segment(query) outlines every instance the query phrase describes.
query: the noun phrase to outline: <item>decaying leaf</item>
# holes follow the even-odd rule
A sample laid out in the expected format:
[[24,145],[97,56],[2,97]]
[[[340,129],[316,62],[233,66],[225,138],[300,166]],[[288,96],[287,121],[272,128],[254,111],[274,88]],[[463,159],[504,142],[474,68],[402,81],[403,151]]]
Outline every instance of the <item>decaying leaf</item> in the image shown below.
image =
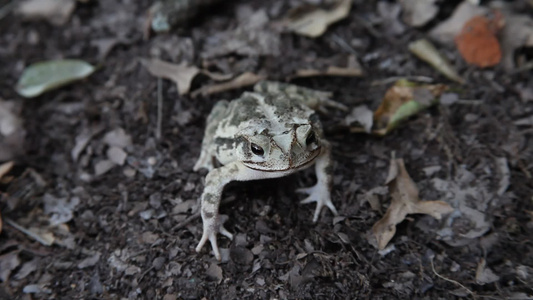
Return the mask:
[[451,17],[441,23],[429,32],[430,37],[438,42],[451,45],[454,41],[454,38],[457,36],[464,26],[466,22],[476,16],[485,15],[489,10],[485,7],[476,5],[467,0],[464,0],[454,11]]
[[20,3],[15,12],[23,17],[23,18],[31,20],[45,20],[52,24],[57,26],[65,24],[69,19],[75,8],[76,2],[73,0],[27,0]]
[[533,20],[530,16],[524,15],[511,15],[506,17],[506,23],[501,33],[501,43],[503,54],[503,66],[508,71],[513,70],[515,67],[514,54],[515,50],[521,47],[533,47]]
[[160,59],[140,59],[141,62],[153,76],[165,78],[171,80],[176,83],[179,95],[183,95],[188,93],[193,79],[200,73],[200,69],[195,66],[189,66],[185,63],[175,64],[159,60]]
[[465,83],[464,79],[460,77],[460,76],[446,58],[442,56],[432,43],[425,39],[421,39],[416,41],[409,44],[409,50],[418,57],[429,64],[444,75],[449,79],[457,82],[461,84]]
[[246,72],[229,81],[217,84],[209,85],[200,88],[192,92],[191,95],[193,97],[200,95],[204,96],[219,93],[230,90],[235,89],[241,88],[247,86],[252,85],[266,78],[264,76],[249,72]]
[[396,225],[403,221],[408,214],[427,214],[439,220],[446,214],[450,213],[454,210],[448,203],[441,201],[421,201],[419,197],[419,192],[415,184],[406,171],[403,159],[393,159],[391,161],[389,172],[386,183],[389,187],[390,194],[392,199],[389,207],[383,218],[376,222],[372,228],[372,235],[369,241],[381,250],[385,248],[396,232]]
[[55,60],[39,62],[31,65],[24,70],[17,84],[16,89],[17,92],[24,97],[29,98],[38,96],[45,92],[65,85],[78,80],[86,78],[94,72],[96,68],[90,64],[84,61],[75,59],[65,59],[61,60]]
[[[364,72],[361,66],[354,55],[350,55],[342,59],[333,59],[329,60],[329,64],[324,68],[319,67],[321,66],[305,69],[297,70],[293,78],[303,77],[322,76],[337,76],[356,77],[363,76]],[[313,61],[316,63],[318,60]],[[332,65],[333,62],[336,65]]]
[[496,35],[503,25],[503,18],[501,14],[496,12],[491,20],[484,16],[475,16],[465,23],[460,33],[455,38],[455,42],[458,49],[464,59],[468,63],[482,68],[494,66],[500,62],[502,55],[499,42]]
[[435,0],[401,0],[400,3],[402,7],[403,13],[403,21],[407,24],[414,27],[419,27],[424,25],[435,17],[438,12],[439,8]]
[[[385,135],[398,126],[403,121],[421,111],[437,103],[441,94],[449,88],[446,85],[440,84],[433,85],[419,84],[403,79],[396,82],[386,93],[380,105],[374,113],[372,133],[378,135]],[[359,127],[351,127],[351,132],[365,132]]]
[[347,17],[351,8],[351,0],[341,0],[336,3],[334,7],[328,10],[316,7],[301,7],[289,12],[282,23],[287,30],[295,33],[301,35],[314,38],[322,35],[326,30],[328,26]]

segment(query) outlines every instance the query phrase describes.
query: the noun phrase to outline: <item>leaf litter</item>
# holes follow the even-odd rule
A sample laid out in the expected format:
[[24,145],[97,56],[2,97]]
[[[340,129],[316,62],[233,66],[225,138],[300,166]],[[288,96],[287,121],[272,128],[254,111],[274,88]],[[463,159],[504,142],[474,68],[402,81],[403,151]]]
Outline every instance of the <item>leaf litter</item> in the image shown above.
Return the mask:
[[319,37],[325,33],[328,26],[341,20],[347,17],[350,11],[352,5],[351,0],[340,0],[335,3],[331,9],[325,9],[315,6],[304,5],[292,10],[288,12],[285,18],[281,22],[281,24],[285,30],[301,35],[313,38]]
[[[449,88],[445,85],[441,84],[428,85],[430,84],[420,84],[404,79],[400,79],[387,91],[379,107],[373,113],[372,121],[369,120],[371,111],[360,107],[353,110],[351,115],[347,116],[344,122],[351,123],[356,120],[359,124],[348,124],[351,132],[370,132],[373,134],[382,136],[387,134],[397,127],[403,122],[412,116],[438,103],[440,95]],[[369,127],[373,128],[369,131]]]
[[445,215],[450,213],[454,210],[449,204],[443,201],[422,201],[419,197],[419,193],[418,189],[406,170],[403,159],[395,159],[394,156],[391,160],[388,176],[385,184],[388,185],[391,198],[391,203],[384,216],[374,224],[371,230],[372,234],[369,238],[369,242],[382,251],[394,236],[396,232],[396,225],[403,221],[408,214],[427,214],[439,220]]

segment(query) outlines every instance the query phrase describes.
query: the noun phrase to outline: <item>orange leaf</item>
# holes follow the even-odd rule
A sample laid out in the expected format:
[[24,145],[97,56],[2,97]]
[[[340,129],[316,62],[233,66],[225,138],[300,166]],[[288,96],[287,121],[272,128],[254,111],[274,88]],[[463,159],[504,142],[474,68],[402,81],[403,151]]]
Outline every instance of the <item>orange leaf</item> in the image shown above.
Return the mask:
[[489,67],[496,65],[500,62],[502,55],[500,45],[496,35],[497,31],[503,26],[503,18],[500,13],[495,12],[493,18],[489,19],[483,16],[476,16],[472,18],[463,26],[462,30],[455,38],[456,45],[460,53],[467,63],[478,66],[482,68]]

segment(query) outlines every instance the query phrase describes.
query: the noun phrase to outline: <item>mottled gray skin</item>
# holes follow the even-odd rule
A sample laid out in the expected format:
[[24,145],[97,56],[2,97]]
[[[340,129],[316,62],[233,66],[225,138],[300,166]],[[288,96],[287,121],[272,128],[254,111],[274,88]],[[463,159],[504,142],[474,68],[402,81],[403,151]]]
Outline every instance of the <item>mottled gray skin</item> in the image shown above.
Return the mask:
[[[195,165],[194,170],[205,168],[209,170],[205,180],[205,188],[201,197],[201,214],[203,222],[203,235],[196,249],[198,253],[209,239],[216,258],[221,259],[217,244],[216,234],[219,232],[229,238],[234,237],[223,226],[219,216],[218,210],[223,189],[226,184],[232,181],[243,181],[282,177],[308,167],[314,163],[318,181],[315,186],[297,190],[310,195],[300,203],[318,202],[312,221],[317,222],[321,209],[326,205],[336,216],[337,212],[330,198],[332,175],[332,163],[330,157],[330,144],[324,139],[321,124],[315,111],[309,107],[319,108],[326,105],[344,108],[340,104],[326,99],[330,94],[291,85],[272,82],[263,82],[255,85],[255,92],[245,92],[241,97],[230,102],[221,101],[216,104],[208,118],[200,157]],[[213,167],[214,157],[224,166],[218,168]]]

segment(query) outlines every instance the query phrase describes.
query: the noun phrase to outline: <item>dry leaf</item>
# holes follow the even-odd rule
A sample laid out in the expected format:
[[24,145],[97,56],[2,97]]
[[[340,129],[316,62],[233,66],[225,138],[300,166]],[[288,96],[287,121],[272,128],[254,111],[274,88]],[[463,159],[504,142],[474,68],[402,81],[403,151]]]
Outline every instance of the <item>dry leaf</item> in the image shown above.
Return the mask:
[[7,162],[3,162],[5,163],[0,164],[0,179],[10,171],[14,165],[14,163],[13,161],[9,161]]
[[456,35],[460,32],[466,22],[476,16],[484,15],[488,12],[487,8],[470,3],[468,0],[465,0],[455,9],[451,17],[441,23],[433,29],[431,30],[429,34],[431,38],[445,44],[452,44]]
[[375,223],[372,229],[372,237],[371,242],[381,250],[385,248],[396,232],[396,225],[403,221],[408,214],[427,214],[437,219],[441,219],[442,215],[450,213],[454,210],[448,203],[441,201],[421,201],[419,197],[419,192],[415,184],[406,171],[403,159],[391,159],[391,163],[387,180],[386,182],[389,187],[392,199],[389,207],[382,219]]
[[438,14],[439,7],[435,4],[436,0],[402,0],[400,3],[402,7],[403,13],[403,21],[407,24],[414,27],[419,27],[424,25],[436,16],[437,12]]
[[339,76],[356,77],[363,76],[363,70],[361,66],[354,55],[350,55],[341,61],[335,60],[334,62],[338,65],[330,65],[324,70],[317,69],[313,68],[309,69],[303,69],[297,70],[293,78],[303,77],[322,76]]
[[301,7],[288,13],[288,16],[281,22],[287,30],[303,36],[312,37],[317,37],[322,35],[326,30],[329,25],[334,23],[347,17],[351,8],[351,0],[340,0],[332,9],[327,10],[316,7],[309,9],[309,6],[303,11],[301,10],[305,9]]
[[[372,133],[378,135],[385,135],[395,128],[403,121],[423,110],[437,103],[440,96],[448,87],[442,84],[430,85],[420,85],[403,79],[396,82],[386,93],[380,105],[374,113],[373,121],[374,125]],[[357,126],[350,129],[353,132],[361,132]]]
[[442,56],[434,46],[427,39],[421,39],[416,41],[409,44],[409,50],[418,57],[429,64],[448,78],[457,82],[463,84],[465,83],[464,79],[460,77],[453,67],[444,56]]
[[187,94],[189,92],[191,83],[194,78],[200,73],[200,69],[194,66],[187,66],[186,63],[176,64],[171,63],[159,60],[160,59],[141,59],[141,63],[146,67],[151,74],[158,77],[162,77],[173,81],[177,84],[178,92],[181,95]]
[[208,85],[194,91],[191,94],[192,97],[195,97],[201,94],[201,95],[205,96],[222,92],[247,86],[252,85],[266,78],[264,76],[249,72],[245,72],[232,80],[218,84]]
[[530,16],[524,15],[511,15],[506,17],[506,23],[501,33],[501,42],[503,53],[503,65],[507,71],[513,70],[515,66],[514,57],[514,52],[517,48],[524,47],[533,47],[533,20]]
[[476,16],[469,20],[463,27],[461,32],[455,38],[456,45],[460,53],[467,63],[483,68],[497,65],[500,61],[502,56],[500,45],[496,36],[499,30],[503,25],[503,18],[501,14],[496,12],[493,19],[489,20],[487,17],[481,16]]
[[20,3],[15,12],[27,19],[36,20],[43,19],[54,25],[59,26],[65,24],[69,19],[75,8],[76,4],[74,0],[27,0]]

